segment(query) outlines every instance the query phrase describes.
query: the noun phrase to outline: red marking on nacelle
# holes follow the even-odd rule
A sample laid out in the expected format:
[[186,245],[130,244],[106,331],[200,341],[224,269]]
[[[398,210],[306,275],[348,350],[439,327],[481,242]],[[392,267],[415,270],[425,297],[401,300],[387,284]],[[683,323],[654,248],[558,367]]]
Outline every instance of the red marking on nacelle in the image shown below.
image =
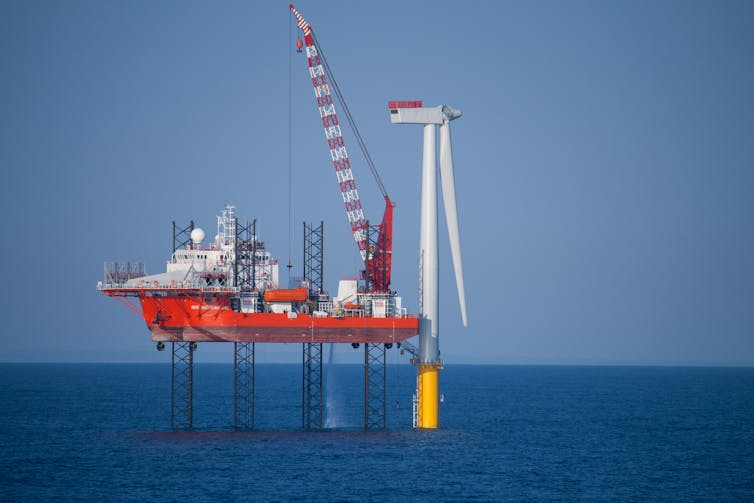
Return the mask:
[[407,108],[422,108],[423,104],[422,100],[414,100],[410,101],[388,101],[388,109]]

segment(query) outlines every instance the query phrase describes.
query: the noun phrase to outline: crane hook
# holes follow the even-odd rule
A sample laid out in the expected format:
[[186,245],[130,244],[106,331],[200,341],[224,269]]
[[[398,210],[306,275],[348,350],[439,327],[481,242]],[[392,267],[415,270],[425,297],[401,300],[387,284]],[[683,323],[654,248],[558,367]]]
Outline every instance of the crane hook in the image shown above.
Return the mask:
[[296,45],[297,51],[295,52],[299,53],[302,53],[303,42],[302,41],[300,38],[297,38]]

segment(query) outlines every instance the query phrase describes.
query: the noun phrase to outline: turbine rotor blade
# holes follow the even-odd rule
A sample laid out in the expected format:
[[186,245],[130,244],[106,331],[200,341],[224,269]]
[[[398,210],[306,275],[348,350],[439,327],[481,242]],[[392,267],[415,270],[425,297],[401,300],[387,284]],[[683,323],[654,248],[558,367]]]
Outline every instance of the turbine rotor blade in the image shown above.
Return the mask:
[[463,325],[467,327],[467,318],[460,241],[456,202],[452,153],[449,120],[445,120],[440,127],[440,169],[442,193],[451,249]]

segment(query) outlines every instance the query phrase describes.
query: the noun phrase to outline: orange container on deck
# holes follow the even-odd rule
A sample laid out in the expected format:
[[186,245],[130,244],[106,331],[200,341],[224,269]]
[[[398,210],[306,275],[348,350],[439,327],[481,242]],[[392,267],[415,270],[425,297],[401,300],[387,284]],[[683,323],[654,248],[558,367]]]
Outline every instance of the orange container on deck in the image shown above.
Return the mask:
[[304,287],[299,287],[292,289],[287,289],[267,290],[264,295],[264,300],[267,302],[305,302],[308,298],[308,290]]

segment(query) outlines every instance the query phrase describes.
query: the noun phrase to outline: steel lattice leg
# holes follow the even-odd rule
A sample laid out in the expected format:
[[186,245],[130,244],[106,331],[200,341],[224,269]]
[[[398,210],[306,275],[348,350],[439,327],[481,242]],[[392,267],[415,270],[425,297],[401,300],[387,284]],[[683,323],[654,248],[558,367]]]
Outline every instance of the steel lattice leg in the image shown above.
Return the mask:
[[318,430],[322,428],[323,422],[322,367],[322,343],[303,343],[303,374],[302,421],[304,430]]
[[386,349],[384,344],[365,344],[364,384],[365,382],[364,395],[364,426],[365,430],[379,429],[386,429]]
[[172,379],[171,402],[171,424],[173,430],[179,430],[190,429],[192,425],[193,381],[193,353],[196,348],[196,342],[174,342],[172,345]]
[[235,342],[234,348],[234,429],[241,430],[250,430],[254,429],[254,401],[255,369],[255,347],[253,342]]

